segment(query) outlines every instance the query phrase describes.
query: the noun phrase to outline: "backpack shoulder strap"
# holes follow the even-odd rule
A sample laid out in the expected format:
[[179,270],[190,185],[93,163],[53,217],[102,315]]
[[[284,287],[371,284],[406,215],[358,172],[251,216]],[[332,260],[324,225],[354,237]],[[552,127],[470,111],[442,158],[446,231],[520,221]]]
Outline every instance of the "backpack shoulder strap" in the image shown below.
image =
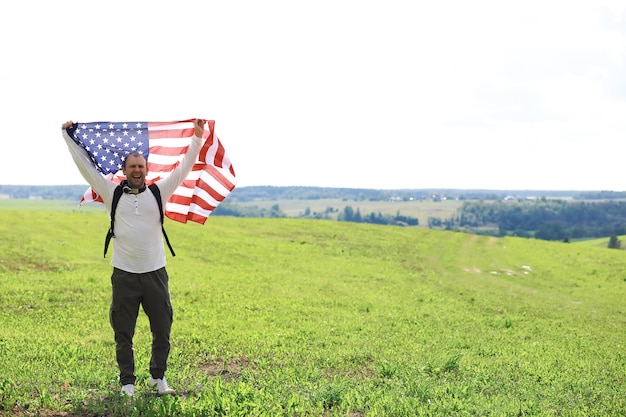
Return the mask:
[[104,258],[106,255],[111,238],[115,237],[114,234],[114,224],[116,208],[123,192],[122,186],[118,185],[114,191],[112,202],[110,217],[110,227],[108,231],[105,239],[104,252]]
[[157,185],[153,183],[148,186],[148,187],[153,194],[157,202],[159,208],[160,214],[160,220],[162,227],[162,232],[164,237],[172,256],[176,256],[172,246],[166,233],[163,225],[164,221],[164,214],[162,201],[160,191]]

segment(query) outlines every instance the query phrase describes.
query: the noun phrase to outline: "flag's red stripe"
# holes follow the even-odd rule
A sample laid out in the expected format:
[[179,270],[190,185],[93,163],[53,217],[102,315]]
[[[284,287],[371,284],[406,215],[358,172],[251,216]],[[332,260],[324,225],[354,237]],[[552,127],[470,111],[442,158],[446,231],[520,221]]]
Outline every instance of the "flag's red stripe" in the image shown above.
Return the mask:
[[220,141],[218,139],[218,148],[214,157],[213,161],[213,165],[221,167],[222,165],[223,167],[223,161],[225,154],[225,150]]
[[210,187],[207,183],[203,181],[199,181],[197,187],[203,190],[208,194],[214,199],[219,202],[223,201],[225,197],[221,193],[217,192],[214,188]]
[[185,206],[189,206],[191,202],[191,197],[188,197],[177,194],[172,194],[169,199],[168,202],[174,203],[175,204],[179,204]]
[[194,129],[192,126],[191,128],[181,129],[177,129],[155,130],[149,129],[148,134],[149,140],[156,139],[179,138],[191,138],[194,134]]
[[177,221],[182,223],[186,223],[187,221],[187,216],[179,213],[168,211],[167,212],[166,210],[165,215],[172,220]]
[[[192,203],[196,203],[204,209],[209,210],[215,209],[215,207],[206,201],[198,195],[194,193],[191,197],[178,194],[173,194],[168,201],[169,202],[182,205],[184,206],[188,206]],[[223,201],[226,197],[212,188],[202,181],[200,181],[196,187],[207,192],[213,199],[219,203]]]
[[206,164],[202,169],[206,172],[212,177],[221,185],[230,192],[234,189],[235,185],[230,180],[223,176],[221,172],[213,166]]
[[[216,206],[214,206],[209,203],[208,202],[197,195],[193,195],[191,199],[191,203],[193,203],[205,210],[210,211],[211,211],[215,210]],[[216,200],[220,202],[224,199],[223,198],[219,200]]]
[[191,212],[187,215],[175,212],[166,211],[165,216],[172,220],[177,221],[183,223],[187,223],[187,221],[192,221],[203,225],[206,222],[207,216]]
[[151,172],[170,172],[178,165],[178,161],[174,164],[160,164],[149,162],[148,163],[148,171]]
[[203,225],[207,219],[207,217],[196,213],[189,213],[187,217],[188,219],[189,220]]
[[199,155],[199,160],[204,161],[206,161],[206,155],[211,145],[213,144],[214,136],[213,131],[214,133],[214,121],[208,121],[209,133],[202,148],[201,149]]
[[189,146],[174,147],[158,146],[150,146],[149,151],[150,155],[155,154],[167,156],[178,156],[187,152]]
[[189,120],[175,121],[170,121],[164,122],[166,121],[156,122],[148,122],[148,129],[163,126],[171,125],[173,126],[188,122],[193,123],[194,119],[187,119]]
[[196,186],[197,180],[191,179],[186,179],[179,185],[181,186],[190,189],[194,189]]

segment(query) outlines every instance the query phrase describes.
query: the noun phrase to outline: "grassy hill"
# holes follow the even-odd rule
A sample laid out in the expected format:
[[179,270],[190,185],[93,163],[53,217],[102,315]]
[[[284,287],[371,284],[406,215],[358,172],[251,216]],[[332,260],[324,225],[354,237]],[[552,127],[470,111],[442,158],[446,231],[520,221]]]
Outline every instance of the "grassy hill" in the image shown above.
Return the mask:
[[180,396],[157,398],[144,387],[148,374],[150,335],[148,322],[141,311],[135,341],[138,378],[137,398],[132,404],[120,399],[112,331],[108,321],[111,266],[101,255],[108,221],[103,213],[38,210],[1,210],[0,215],[0,321],[0,415],[126,416],[131,415],[224,416],[229,415],[308,416],[626,416],[626,265],[625,252],[582,244],[569,244],[514,238],[497,238],[423,229],[295,219],[238,219],[212,216],[205,225],[165,223],[177,255],[168,265],[175,316],[168,380]]

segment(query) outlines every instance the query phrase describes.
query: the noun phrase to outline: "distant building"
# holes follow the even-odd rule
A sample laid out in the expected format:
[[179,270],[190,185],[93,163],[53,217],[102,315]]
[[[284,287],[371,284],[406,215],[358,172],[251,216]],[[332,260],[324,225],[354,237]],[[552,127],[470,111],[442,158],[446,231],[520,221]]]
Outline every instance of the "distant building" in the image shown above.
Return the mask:
[[9,199],[12,197],[8,194],[0,194],[0,199]]

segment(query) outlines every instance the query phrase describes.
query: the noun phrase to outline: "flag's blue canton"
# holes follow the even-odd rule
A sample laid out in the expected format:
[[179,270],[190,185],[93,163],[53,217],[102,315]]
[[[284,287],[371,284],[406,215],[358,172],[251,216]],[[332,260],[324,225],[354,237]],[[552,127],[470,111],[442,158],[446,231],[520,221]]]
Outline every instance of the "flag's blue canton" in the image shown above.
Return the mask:
[[133,153],[141,153],[147,160],[149,153],[148,122],[127,122],[123,123],[99,122],[95,123],[81,123],[74,125],[74,129],[68,129],[68,133],[72,136],[75,141],[87,151],[97,168],[104,174],[115,173],[122,169],[123,163],[127,156]]

